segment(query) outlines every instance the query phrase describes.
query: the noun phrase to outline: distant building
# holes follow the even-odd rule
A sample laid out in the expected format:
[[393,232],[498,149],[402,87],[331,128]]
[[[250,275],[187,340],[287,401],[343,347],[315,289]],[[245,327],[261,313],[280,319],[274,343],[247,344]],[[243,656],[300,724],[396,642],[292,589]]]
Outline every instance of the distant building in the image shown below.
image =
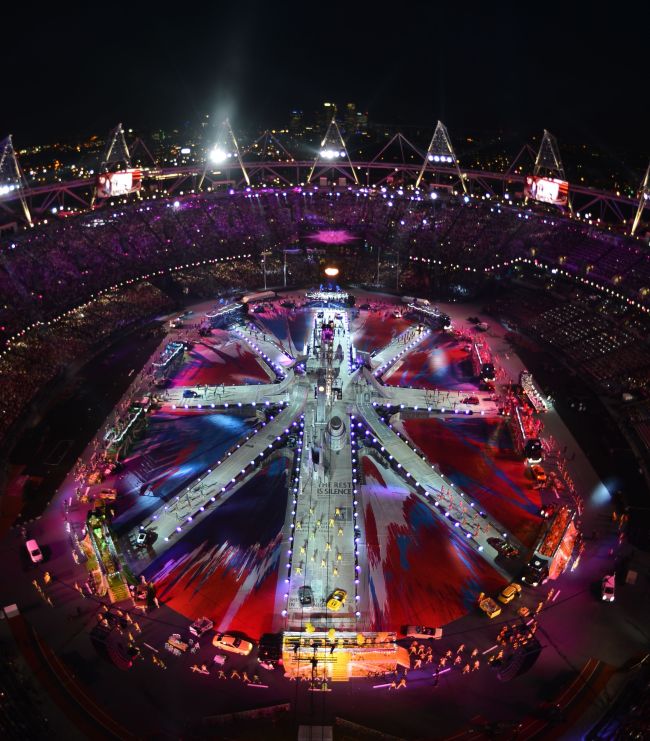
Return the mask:
[[331,102],[324,102],[321,107],[317,112],[316,116],[317,128],[324,134],[332,119],[336,116],[337,110],[336,104]]
[[290,114],[289,127],[289,132],[292,137],[300,136],[303,132],[303,110],[293,109]]
[[357,123],[357,115],[356,104],[352,102],[348,102],[345,107],[344,127],[347,134],[349,136],[356,133]]
[[356,133],[367,134],[368,130],[368,113],[366,112],[356,111]]

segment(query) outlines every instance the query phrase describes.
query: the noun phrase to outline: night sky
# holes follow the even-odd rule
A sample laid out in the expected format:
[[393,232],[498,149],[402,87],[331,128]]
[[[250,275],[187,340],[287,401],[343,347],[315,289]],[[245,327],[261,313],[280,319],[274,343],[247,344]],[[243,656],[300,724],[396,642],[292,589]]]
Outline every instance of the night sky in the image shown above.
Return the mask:
[[229,114],[235,126],[267,128],[285,126],[292,107],[310,111],[325,100],[354,101],[376,122],[428,126],[440,117],[452,132],[514,132],[523,139],[547,127],[561,139],[583,142],[608,152],[625,148],[647,153],[648,103],[646,81],[648,35],[639,4],[627,3],[602,11],[587,3],[444,3],[393,3],[389,11],[384,3],[325,3],[261,2],[250,1],[235,3],[158,3],[63,5],[52,4],[36,13],[27,2],[4,10],[2,105],[0,136],[13,132],[17,145],[105,131],[120,120],[130,127],[147,129],[196,121],[206,113]]

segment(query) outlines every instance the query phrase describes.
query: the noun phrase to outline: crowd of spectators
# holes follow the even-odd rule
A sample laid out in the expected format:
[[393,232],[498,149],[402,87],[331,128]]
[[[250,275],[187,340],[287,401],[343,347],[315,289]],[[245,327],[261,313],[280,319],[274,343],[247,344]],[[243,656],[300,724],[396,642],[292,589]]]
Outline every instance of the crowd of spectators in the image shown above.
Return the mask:
[[625,430],[628,440],[632,440],[641,456],[650,456],[650,318],[608,296],[590,294],[586,288],[579,289],[572,285],[540,277],[537,285],[515,285],[488,306],[489,312],[503,320],[513,331],[517,331],[516,340],[520,346],[528,335],[550,349],[601,396],[608,399],[608,405],[618,419],[619,427]]
[[85,360],[108,338],[159,312],[171,310],[173,305],[168,296],[149,283],[145,282],[128,288],[118,293],[104,295],[96,301],[70,314],[49,326],[40,327],[22,336],[13,344],[10,352],[0,356],[0,376],[2,383],[0,414],[0,439],[20,416],[31,400],[44,385]]
[[231,194],[223,192],[139,201],[41,225],[21,236],[6,240],[0,246],[0,341],[36,322],[50,319],[109,287],[196,263],[245,254],[256,257],[266,250],[281,256],[282,248],[298,243],[308,231],[328,225],[348,228],[372,247],[398,252],[403,265],[413,256],[457,270],[479,273],[516,257],[533,257],[618,286],[642,297],[650,286],[650,259],[637,244],[577,222],[483,201],[444,196],[434,200],[425,195],[415,196],[403,191],[385,192],[362,189],[329,191],[292,189]]
[[[348,229],[357,240],[353,245],[335,248],[337,264],[347,281],[358,285],[383,284],[391,289],[428,294],[432,270],[455,271],[460,280],[477,280],[500,264],[521,257],[532,258],[607,282],[642,298],[650,284],[649,258],[636,243],[571,220],[525,211],[486,200],[416,195],[398,189],[310,189],[214,192],[168,198],[152,198],[48,223],[0,244],[0,350],[7,350],[0,362],[3,386],[2,429],[15,419],[29,397],[70,362],[87,354],[98,339],[186,297],[209,297],[226,288],[248,290],[264,285],[273,286],[315,284],[321,281],[326,252],[321,244],[303,238],[323,228]],[[648,353],[643,330],[631,316],[619,317],[621,303],[596,306],[590,299],[574,304],[546,293],[526,315],[526,299],[512,310],[531,331],[561,350],[607,391],[647,394]],[[59,317],[89,301],[84,309]]]
[[4,739],[45,738],[53,732],[45,715],[39,690],[30,677],[28,671],[3,642],[0,655],[0,728]]
[[594,295],[570,285],[548,280],[531,291],[528,286],[512,286],[507,293],[491,303],[489,310],[504,320],[513,329],[534,337],[560,354],[565,361],[589,381],[603,394],[619,399],[622,394],[631,394],[637,399],[650,397],[650,318],[646,318],[630,307],[624,307],[611,296]]
[[200,197],[176,202],[151,200],[114,209],[106,209],[37,228],[19,239],[5,242],[0,249],[0,323],[4,336],[8,337],[34,322],[47,320],[90,298],[106,288],[185,265],[250,253],[252,244],[258,253],[261,246],[273,246],[274,231],[252,202],[242,199],[204,198]]

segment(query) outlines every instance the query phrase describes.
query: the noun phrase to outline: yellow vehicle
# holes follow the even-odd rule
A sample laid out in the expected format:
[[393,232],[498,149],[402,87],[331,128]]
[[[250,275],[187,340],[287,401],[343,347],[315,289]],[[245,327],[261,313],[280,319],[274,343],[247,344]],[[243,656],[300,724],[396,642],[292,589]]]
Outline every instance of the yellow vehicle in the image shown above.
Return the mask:
[[508,604],[516,598],[521,596],[522,588],[520,584],[513,582],[504,588],[498,597],[499,601],[504,604]]
[[547,480],[547,475],[545,471],[542,466],[536,464],[531,466],[531,472],[534,479],[539,483],[545,483]]
[[336,589],[329,595],[327,602],[327,608],[333,611],[338,611],[345,603],[347,596],[346,590],[340,589]]
[[486,596],[482,593],[480,594],[478,602],[479,609],[483,611],[491,620],[501,614],[501,606],[491,598]]

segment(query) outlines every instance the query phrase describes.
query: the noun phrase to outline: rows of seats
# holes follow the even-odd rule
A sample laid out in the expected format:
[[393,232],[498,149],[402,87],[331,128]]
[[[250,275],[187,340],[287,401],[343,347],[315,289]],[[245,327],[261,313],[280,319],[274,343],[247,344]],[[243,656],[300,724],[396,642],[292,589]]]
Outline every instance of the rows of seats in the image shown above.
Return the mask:
[[488,307],[491,313],[517,323],[517,328],[535,337],[558,352],[566,362],[592,381],[604,393],[619,397],[626,392],[642,398],[650,397],[650,320],[641,316],[629,307],[624,308],[612,298],[594,298],[585,291],[565,287],[563,297],[559,286],[553,286],[554,293],[549,307],[549,290],[523,290],[516,287],[505,296],[494,302]]
[[145,281],[114,292],[104,294],[81,308],[67,315],[61,320],[26,333],[12,344],[10,351],[0,356],[0,377],[2,381],[2,404],[0,408],[0,440],[21,416],[38,391],[66,370],[83,361],[104,345],[106,341],[119,335],[146,319],[172,311],[178,305],[170,296],[211,296],[233,288],[243,291],[258,278],[254,272],[259,269],[249,261],[240,260],[208,265],[192,270],[179,271],[173,275],[173,284],[166,280],[164,286]]

